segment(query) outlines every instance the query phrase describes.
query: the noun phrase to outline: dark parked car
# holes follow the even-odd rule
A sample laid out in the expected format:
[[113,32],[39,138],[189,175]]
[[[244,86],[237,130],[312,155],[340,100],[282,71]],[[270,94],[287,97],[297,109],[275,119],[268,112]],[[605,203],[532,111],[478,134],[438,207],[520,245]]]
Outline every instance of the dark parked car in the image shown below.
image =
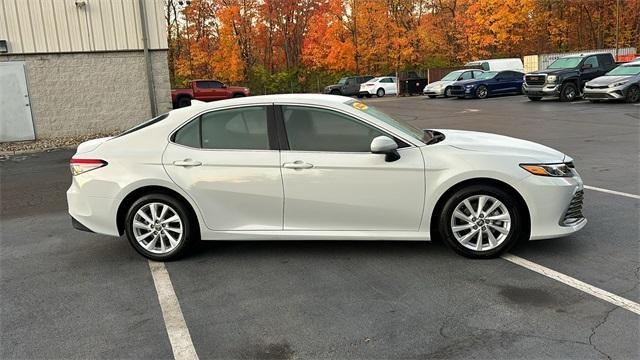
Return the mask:
[[191,100],[197,100],[207,102],[231,98],[249,96],[250,92],[248,88],[236,86],[229,86],[217,80],[194,80],[189,83],[188,88],[173,89],[171,93],[173,108],[179,108],[191,105]]
[[373,76],[352,76],[348,77],[344,77],[339,80],[337,84],[330,85],[325,87],[323,93],[327,94],[342,95],[349,96],[358,94],[360,88],[360,84],[364,83],[373,78]]
[[585,84],[589,81],[605,74],[617,66],[611,53],[596,53],[592,54],[569,55],[559,58],[549,65],[546,69],[526,74],[523,88],[523,92],[533,101],[538,101],[544,96],[559,97],[561,101],[572,101],[582,95]]
[[469,97],[482,99],[493,95],[508,94],[521,94],[524,74],[520,72],[507,70],[505,71],[490,71],[482,73],[476,78],[454,82],[451,86],[450,92],[451,96],[456,96],[460,98],[465,98]]

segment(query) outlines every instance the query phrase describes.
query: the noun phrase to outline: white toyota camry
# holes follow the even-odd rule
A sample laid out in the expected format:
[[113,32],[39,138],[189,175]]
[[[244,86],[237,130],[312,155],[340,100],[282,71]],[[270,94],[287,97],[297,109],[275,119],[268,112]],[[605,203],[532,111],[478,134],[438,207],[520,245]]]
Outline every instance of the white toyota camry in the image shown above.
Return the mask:
[[274,95],[242,98],[209,103],[194,102],[192,106],[175,110],[148,121],[118,136],[91,140],[80,145],[70,162],[73,180],[67,195],[72,224],[79,229],[114,236],[126,235],[132,246],[142,255],[155,260],[169,260],[185,252],[189,245],[198,240],[328,239],[333,240],[427,240],[439,236],[454,250],[465,256],[480,258],[494,257],[507,250],[519,240],[552,238],[570,234],[586,226],[582,212],[583,184],[569,157],[553,149],[531,142],[493,134],[453,130],[421,130],[399,122],[370,106],[348,97],[319,95]]

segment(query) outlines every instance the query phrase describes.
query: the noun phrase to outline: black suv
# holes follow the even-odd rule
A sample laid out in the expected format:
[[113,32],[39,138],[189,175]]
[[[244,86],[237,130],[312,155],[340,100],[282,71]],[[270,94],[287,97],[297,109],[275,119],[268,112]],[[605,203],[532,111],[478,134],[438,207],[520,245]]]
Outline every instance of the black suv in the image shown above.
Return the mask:
[[544,97],[559,97],[561,101],[571,101],[581,96],[586,82],[602,75],[613,69],[616,65],[612,53],[593,53],[591,54],[570,55],[558,58],[545,69],[540,71],[529,73],[525,75],[523,87],[523,92],[531,101],[537,101]]
[[349,77],[344,77],[339,80],[337,84],[330,85],[325,87],[323,93],[328,94],[340,95],[344,95],[349,96],[358,94],[360,88],[360,84],[364,83],[373,78],[373,76],[351,76]]

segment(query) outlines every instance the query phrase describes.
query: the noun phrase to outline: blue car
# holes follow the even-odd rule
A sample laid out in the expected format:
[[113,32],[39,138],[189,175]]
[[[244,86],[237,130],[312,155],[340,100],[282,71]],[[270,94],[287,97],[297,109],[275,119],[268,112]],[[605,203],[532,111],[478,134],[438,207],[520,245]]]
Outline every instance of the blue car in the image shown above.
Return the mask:
[[517,71],[505,70],[507,71],[490,71],[482,73],[478,78],[454,82],[451,88],[450,94],[459,98],[476,98],[483,99],[492,95],[509,94],[521,94],[524,74]]

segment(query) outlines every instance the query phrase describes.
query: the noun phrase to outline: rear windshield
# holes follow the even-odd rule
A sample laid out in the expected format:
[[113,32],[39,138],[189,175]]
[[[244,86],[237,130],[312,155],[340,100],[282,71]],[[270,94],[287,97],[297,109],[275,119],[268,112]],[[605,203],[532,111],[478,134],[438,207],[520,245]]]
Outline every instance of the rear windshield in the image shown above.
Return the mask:
[[134,132],[159,122],[165,119],[169,116],[169,113],[165,113],[142,123],[118,135],[119,136],[117,137],[126,135]]

